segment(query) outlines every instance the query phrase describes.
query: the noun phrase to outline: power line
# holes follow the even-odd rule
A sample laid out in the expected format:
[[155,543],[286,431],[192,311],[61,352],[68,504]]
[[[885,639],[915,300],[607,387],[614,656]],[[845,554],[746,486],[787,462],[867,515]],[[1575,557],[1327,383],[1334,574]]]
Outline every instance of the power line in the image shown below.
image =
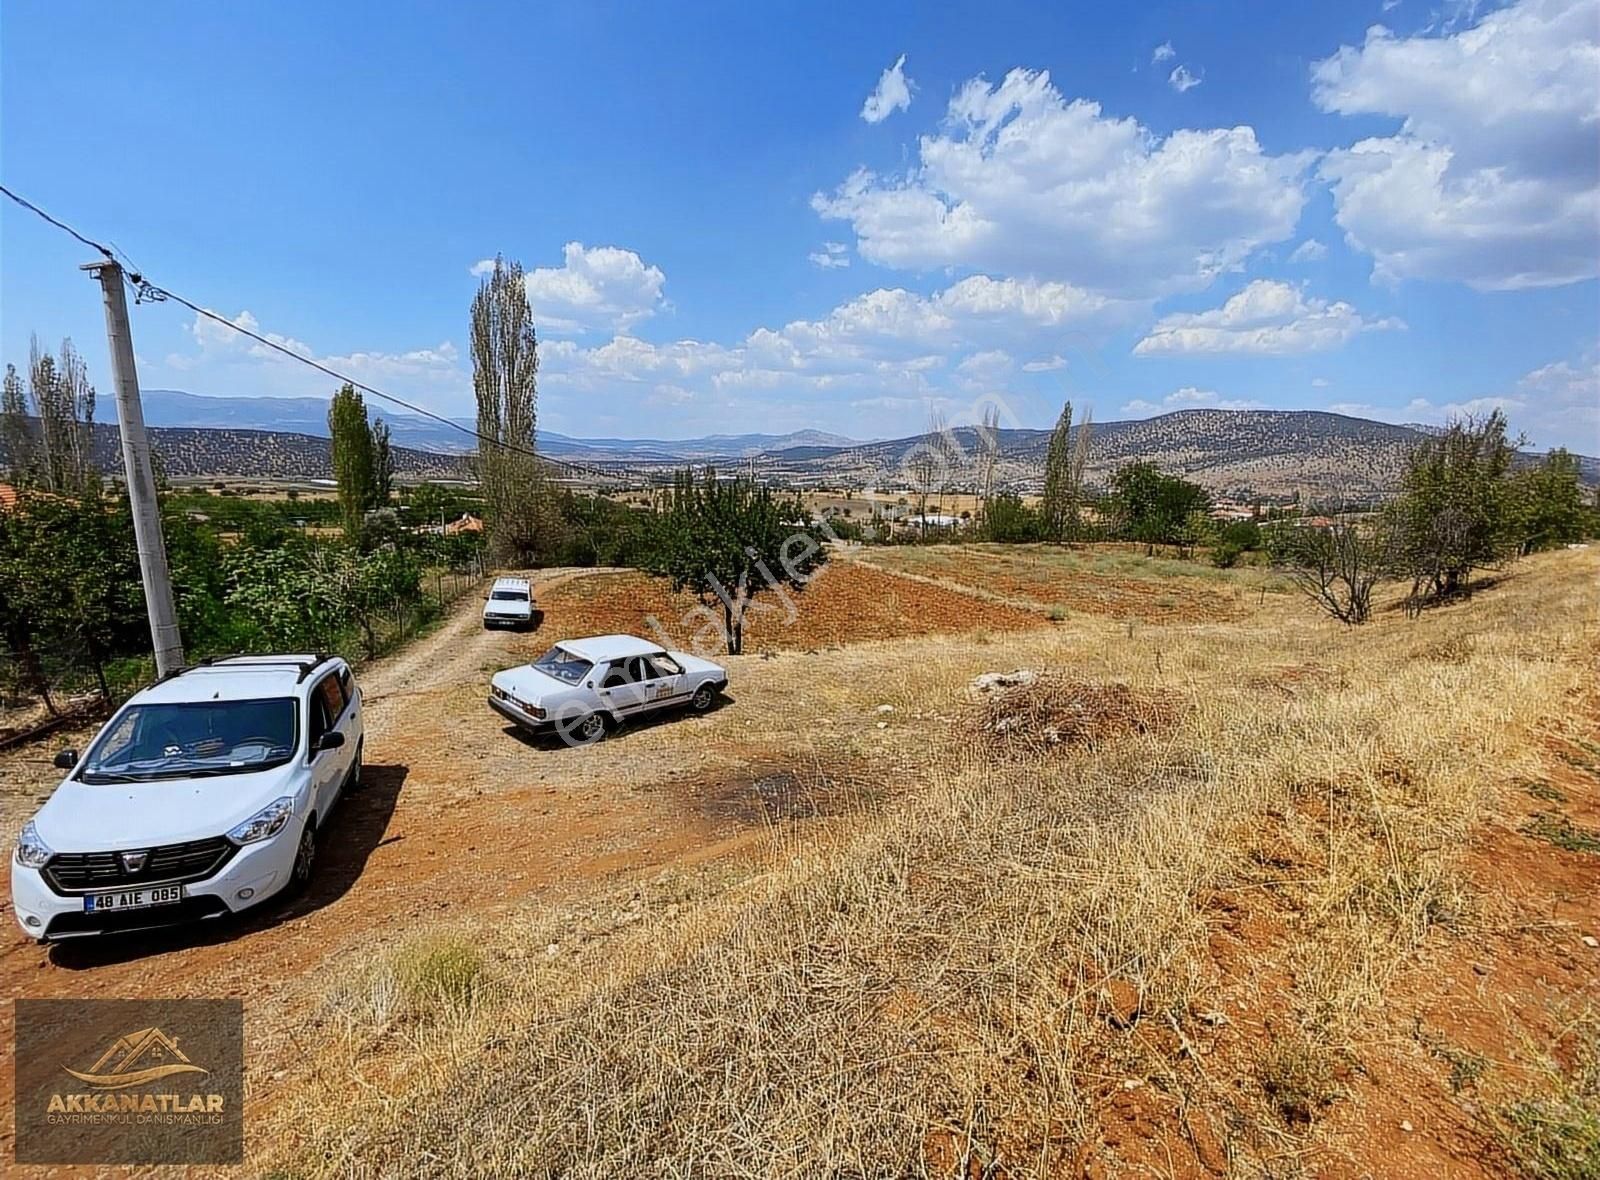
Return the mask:
[[[291,349],[261,333],[243,326],[176,293],[151,282],[134,268],[124,273],[135,292],[136,302],[173,302],[302,364],[306,365],[368,394],[487,444],[559,467],[609,479],[618,479],[618,474],[539,454],[535,449],[491,437],[451,419],[381,390]],[[109,260],[117,260],[112,248],[91,239],[5,186],[0,184],[0,193]]]

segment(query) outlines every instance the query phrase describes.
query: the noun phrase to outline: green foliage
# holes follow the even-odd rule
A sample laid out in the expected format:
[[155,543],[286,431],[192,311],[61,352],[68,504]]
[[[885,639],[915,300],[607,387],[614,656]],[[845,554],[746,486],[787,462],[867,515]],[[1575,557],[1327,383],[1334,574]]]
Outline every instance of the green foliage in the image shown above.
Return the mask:
[[1198,532],[1209,505],[1209,498],[1204,489],[1184,479],[1161,472],[1153,463],[1140,461],[1126,464],[1112,474],[1109,508],[1118,533],[1122,538],[1145,544],[1148,550],[1159,544],[1190,546],[1199,541]]
[[1516,447],[1506,436],[1506,419],[1498,409],[1484,419],[1454,421],[1442,433],[1419,444],[1408,457],[1402,480],[1402,493],[1386,510],[1384,529],[1391,540],[1399,573],[1412,581],[1411,605],[1417,609],[1426,598],[1443,599],[1466,590],[1472,570],[1497,566],[1518,552],[1517,498],[1508,475]]
[[492,270],[483,277],[470,309],[470,331],[477,432],[480,438],[476,467],[485,500],[489,552],[499,565],[526,565],[535,555],[541,518],[539,503],[542,482],[534,455],[537,413],[537,338],[521,265],[497,256]]
[[1516,472],[1510,479],[1517,540],[1522,552],[1554,548],[1581,540],[1590,524],[1584,503],[1577,460],[1563,448],[1552,451],[1538,464]]
[[1042,540],[1046,536],[1047,526],[1040,513],[1024,504],[1020,495],[1013,492],[996,493],[988,502],[982,519],[986,540],[1002,543],[1024,543]]
[[131,519],[125,501],[109,502],[88,494],[78,497],[47,495],[25,496],[15,511],[0,514],[0,623],[14,652],[44,648],[79,653],[93,670],[102,693],[111,695],[104,671],[109,660],[143,638],[148,646],[143,598]]
[[385,507],[391,502],[396,461],[393,450],[390,426],[379,417],[373,425],[371,433],[373,453],[372,503],[374,507]]
[[332,398],[328,415],[333,469],[337,485],[343,527],[346,539],[353,542],[359,538],[365,513],[373,504],[376,486],[376,473],[374,439],[368,421],[363,396],[347,383]]
[[1536,1180],[1589,1180],[1600,1175],[1600,1028],[1592,1017],[1578,1021],[1574,1038],[1581,1048],[1571,1071],[1557,1074],[1553,1092],[1529,1096],[1500,1107],[1492,1115],[1500,1140],[1521,1173]]
[[641,568],[670,579],[675,590],[690,590],[709,608],[722,606],[722,631],[730,655],[742,651],[743,626],[748,608],[764,591],[780,594],[801,589],[828,555],[811,527],[808,512],[796,501],[775,501],[770,490],[745,476],[721,481],[711,468],[698,481],[690,471],[679,472],[661,510],[651,518],[651,534]]

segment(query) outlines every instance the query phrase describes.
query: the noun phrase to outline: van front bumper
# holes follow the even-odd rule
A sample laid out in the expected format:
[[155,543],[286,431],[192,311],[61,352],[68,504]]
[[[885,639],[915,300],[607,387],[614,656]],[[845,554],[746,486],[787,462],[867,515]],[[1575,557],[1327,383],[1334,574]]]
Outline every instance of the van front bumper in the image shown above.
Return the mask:
[[272,838],[240,847],[215,874],[202,880],[182,882],[184,893],[182,901],[143,908],[96,913],[85,911],[85,895],[147,889],[166,882],[140,882],[86,891],[58,892],[49,885],[40,870],[22,866],[12,857],[10,878],[13,911],[22,933],[34,939],[51,940],[160,928],[219,917],[249,909],[276,894],[288,885],[303,823],[293,821]]

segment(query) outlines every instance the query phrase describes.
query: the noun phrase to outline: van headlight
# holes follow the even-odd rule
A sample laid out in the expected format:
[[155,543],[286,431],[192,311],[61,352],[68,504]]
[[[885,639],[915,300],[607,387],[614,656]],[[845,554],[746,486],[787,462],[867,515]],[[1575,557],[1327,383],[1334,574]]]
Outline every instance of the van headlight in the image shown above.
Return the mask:
[[241,845],[262,841],[275,835],[284,828],[293,813],[293,799],[289,797],[280,797],[228,832],[226,837],[236,844]]
[[26,868],[40,869],[47,863],[53,854],[53,850],[42,840],[33,821],[29,821],[24,826],[18,838],[15,853],[15,858],[18,864]]

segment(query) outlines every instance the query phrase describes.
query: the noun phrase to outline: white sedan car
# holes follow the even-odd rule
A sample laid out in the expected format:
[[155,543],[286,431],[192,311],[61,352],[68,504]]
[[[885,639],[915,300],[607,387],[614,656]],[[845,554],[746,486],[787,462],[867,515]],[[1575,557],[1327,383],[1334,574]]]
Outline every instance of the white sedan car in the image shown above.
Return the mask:
[[571,744],[585,744],[601,739],[609,728],[626,719],[672,707],[686,707],[698,713],[710,710],[728,684],[728,673],[721,665],[681,652],[669,651],[647,640],[624,634],[562,641],[530,664],[498,672],[491,680],[490,706],[516,725],[535,732],[556,732]]
[[107,723],[84,754],[63,750],[55,764],[69,773],[22,830],[11,863],[11,892],[15,917],[26,935],[42,941],[168,925],[238,912],[311,880],[324,822],[341,795],[360,781],[363,729],[361,694],[345,661],[326,655],[221,658],[166,677],[133,696]]

